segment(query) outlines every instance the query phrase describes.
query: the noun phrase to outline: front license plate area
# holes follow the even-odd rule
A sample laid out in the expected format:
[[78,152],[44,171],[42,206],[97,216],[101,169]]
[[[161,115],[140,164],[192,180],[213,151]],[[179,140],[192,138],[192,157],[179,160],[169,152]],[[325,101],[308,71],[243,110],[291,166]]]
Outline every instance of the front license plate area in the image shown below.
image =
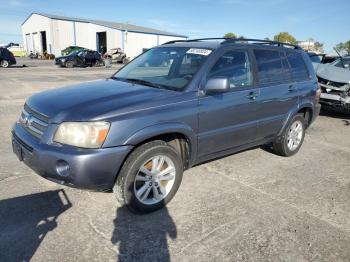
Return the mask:
[[12,143],[13,151],[16,155],[20,161],[23,161],[23,150],[21,146],[22,145],[19,145],[16,141],[12,140]]

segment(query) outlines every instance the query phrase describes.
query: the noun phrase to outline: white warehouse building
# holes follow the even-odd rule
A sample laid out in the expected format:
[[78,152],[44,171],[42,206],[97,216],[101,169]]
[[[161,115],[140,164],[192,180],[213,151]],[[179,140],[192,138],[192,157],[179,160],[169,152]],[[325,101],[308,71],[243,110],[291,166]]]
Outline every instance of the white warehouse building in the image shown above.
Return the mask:
[[23,45],[27,52],[35,52],[42,53],[45,51],[56,56],[60,56],[62,50],[69,46],[78,46],[101,52],[103,49],[103,52],[113,48],[120,48],[125,52],[128,57],[133,58],[141,53],[146,49],[153,47],[172,40],[182,40],[188,37],[164,31],[129,24],[95,20],[68,17],[39,13],[32,13],[22,24]]

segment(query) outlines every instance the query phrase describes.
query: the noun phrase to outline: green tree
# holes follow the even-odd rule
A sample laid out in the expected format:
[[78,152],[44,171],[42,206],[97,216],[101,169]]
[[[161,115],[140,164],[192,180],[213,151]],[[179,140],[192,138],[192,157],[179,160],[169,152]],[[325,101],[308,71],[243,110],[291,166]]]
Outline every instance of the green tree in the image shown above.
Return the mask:
[[340,52],[348,52],[346,53],[350,54],[350,40],[347,41],[343,43],[339,43],[335,46],[335,50],[336,49]]
[[325,52],[324,51],[324,44],[317,41],[316,41],[314,45],[315,46],[315,50],[321,53]]
[[296,44],[297,41],[296,41],[295,37],[294,37],[287,32],[281,32],[277,34],[273,37],[274,41],[285,42],[285,43]]
[[348,54],[350,54],[350,41],[349,39],[346,43],[345,41],[345,48]]
[[230,33],[226,33],[224,36],[224,38],[237,38],[237,35],[235,33],[229,32]]

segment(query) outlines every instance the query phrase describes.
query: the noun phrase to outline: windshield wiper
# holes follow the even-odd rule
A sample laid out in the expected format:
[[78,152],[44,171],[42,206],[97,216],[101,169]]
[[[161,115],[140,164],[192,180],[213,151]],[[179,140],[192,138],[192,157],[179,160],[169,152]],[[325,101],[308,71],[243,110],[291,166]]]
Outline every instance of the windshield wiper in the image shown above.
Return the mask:
[[162,88],[163,86],[159,84],[153,83],[145,80],[133,78],[123,78],[112,76],[111,78],[115,80],[123,81],[128,82],[135,83],[148,86],[158,88]]

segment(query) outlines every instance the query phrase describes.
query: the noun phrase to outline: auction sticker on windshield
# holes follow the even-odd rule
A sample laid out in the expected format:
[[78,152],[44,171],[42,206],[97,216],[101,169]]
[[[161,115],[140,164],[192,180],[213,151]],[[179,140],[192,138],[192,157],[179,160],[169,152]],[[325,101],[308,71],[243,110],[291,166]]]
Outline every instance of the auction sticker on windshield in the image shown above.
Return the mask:
[[213,50],[207,49],[202,49],[194,48],[190,48],[186,53],[190,54],[194,54],[208,56],[212,51]]

